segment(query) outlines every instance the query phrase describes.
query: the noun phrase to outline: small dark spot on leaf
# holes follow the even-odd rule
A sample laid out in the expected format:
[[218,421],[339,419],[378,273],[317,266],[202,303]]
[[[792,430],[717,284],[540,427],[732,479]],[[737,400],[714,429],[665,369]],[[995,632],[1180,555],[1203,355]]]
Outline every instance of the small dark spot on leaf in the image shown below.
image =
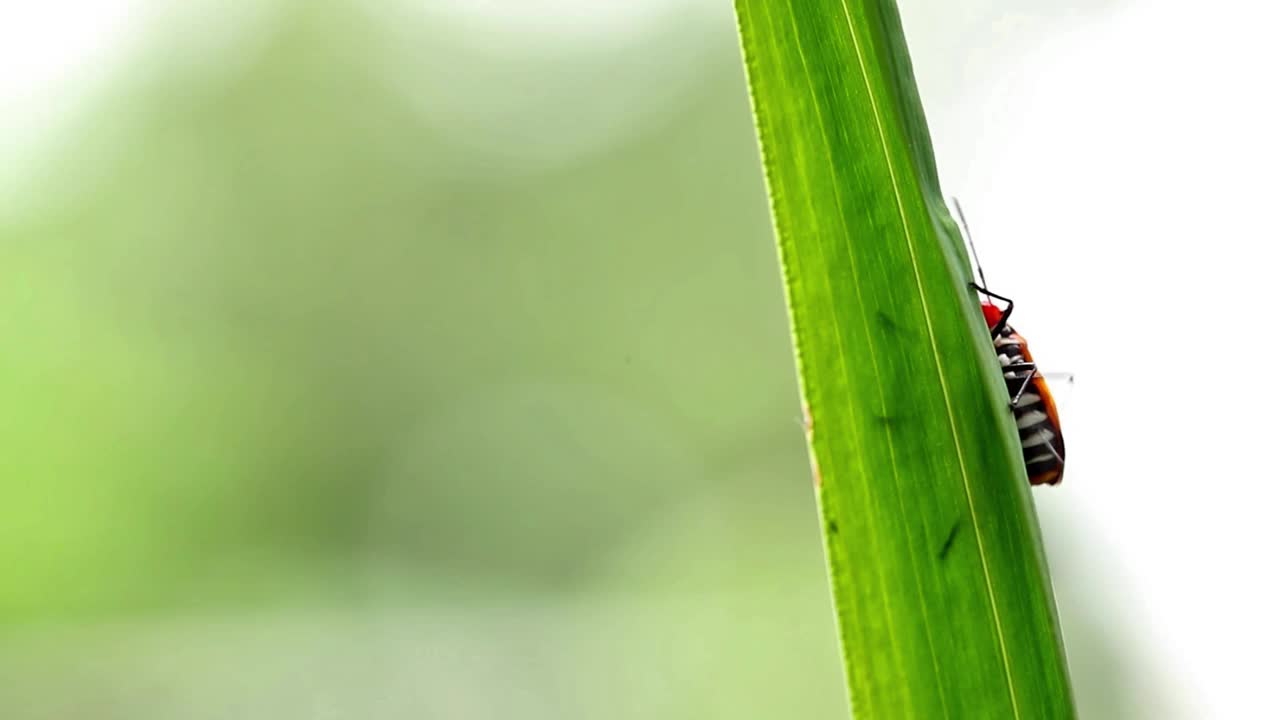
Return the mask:
[[882,310],[876,310],[876,318],[882,328],[894,332],[899,331],[899,326],[898,324],[891,315]]
[[884,427],[892,427],[898,424],[898,418],[892,415],[885,413],[873,413],[874,419]]
[[838,524],[834,520],[828,522],[827,527],[828,534],[834,535],[838,534],[839,530]]
[[957,537],[960,527],[960,520],[956,519],[953,523],[951,528],[938,553],[939,560],[945,560]]

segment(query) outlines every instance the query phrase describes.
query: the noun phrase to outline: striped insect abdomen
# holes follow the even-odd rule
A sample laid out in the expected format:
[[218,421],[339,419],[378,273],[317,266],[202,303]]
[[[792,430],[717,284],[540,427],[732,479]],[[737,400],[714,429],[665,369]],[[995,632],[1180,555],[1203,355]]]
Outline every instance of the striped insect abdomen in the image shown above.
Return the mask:
[[[1031,484],[1056,484],[1061,481],[1065,459],[1065,450],[1057,409],[1045,379],[1037,371],[1029,371],[1035,373],[1013,410],[1020,437],[1027,474]],[[1025,339],[1006,324],[994,341],[997,355],[1003,367],[1034,363]],[[1011,401],[1023,385],[1026,373],[1006,369],[1004,376]]]

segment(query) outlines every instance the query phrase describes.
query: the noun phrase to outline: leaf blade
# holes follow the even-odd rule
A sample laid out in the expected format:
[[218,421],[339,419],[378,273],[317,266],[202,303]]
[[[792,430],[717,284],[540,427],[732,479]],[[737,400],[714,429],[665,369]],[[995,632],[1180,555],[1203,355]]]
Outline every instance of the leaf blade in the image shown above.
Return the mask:
[[852,701],[876,717],[1070,717],[1074,714],[1052,599],[1015,431],[1003,404],[1007,399],[984,329],[966,287],[968,260],[941,197],[932,151],[894,4],[879,0],[822,0],[801,3],[738,0],[739,23],[775,223],[804,401],[811,421],[810,444]]

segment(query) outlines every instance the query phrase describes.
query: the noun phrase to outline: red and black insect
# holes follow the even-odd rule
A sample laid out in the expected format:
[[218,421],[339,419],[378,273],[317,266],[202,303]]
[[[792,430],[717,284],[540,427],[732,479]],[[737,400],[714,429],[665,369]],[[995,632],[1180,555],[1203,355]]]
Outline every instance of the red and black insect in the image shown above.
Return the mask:
[[[1065,459],[1065,449],[1057,407],[1045,377],[1041,374],[1024,338],[1007,323],[1014,307],[1013,300],[989,291],[962,211],[956,201],[955,207],[971,248],[981,284],[971,282],[969,286],[984,296],[980,301],[984,318],[990,330],[996,353],[1001,364],[1021,442],[1028,477],[1032,485],[1046,484],[1055,485],[1062,481]],[[998,307],[994,301],[1006,303],[1004,308]]]

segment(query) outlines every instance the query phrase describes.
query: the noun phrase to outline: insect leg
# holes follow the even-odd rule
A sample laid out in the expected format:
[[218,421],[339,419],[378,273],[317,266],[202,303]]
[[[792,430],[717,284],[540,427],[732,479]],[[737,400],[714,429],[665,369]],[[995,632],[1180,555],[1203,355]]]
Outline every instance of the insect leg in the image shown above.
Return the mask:
[[[1025,392],[1033,378],[1037,375],[1037,365],[1033,363],[1015,363],[1003,367],[1002,370],[1007,373],[1016,373],[1012,379],[1022,381],[1017,391],[1012,397],[1010,403],[1010,408],[1016,408],[1019,401]],[[1022,371],[1024,374],[1018,377],[1017,373]]]
[[1045,446],[1055,458],[1059,464],[1065,463],[1065,459],[1052,444],[1052,434],[1042,428],[1040,431],[1041,436],[1045,438]]
[[1012,313],[1014,307],[1014,303],[1011,299],[995,293],[976,283],[970,281],[969,286],[973,289],[986,295],[991,298],[1005,302],[1007,306],[1002,312],[1000,319],[991,330],[991,335],[993,339],[997,337],[1007,324],[1007,322]]

